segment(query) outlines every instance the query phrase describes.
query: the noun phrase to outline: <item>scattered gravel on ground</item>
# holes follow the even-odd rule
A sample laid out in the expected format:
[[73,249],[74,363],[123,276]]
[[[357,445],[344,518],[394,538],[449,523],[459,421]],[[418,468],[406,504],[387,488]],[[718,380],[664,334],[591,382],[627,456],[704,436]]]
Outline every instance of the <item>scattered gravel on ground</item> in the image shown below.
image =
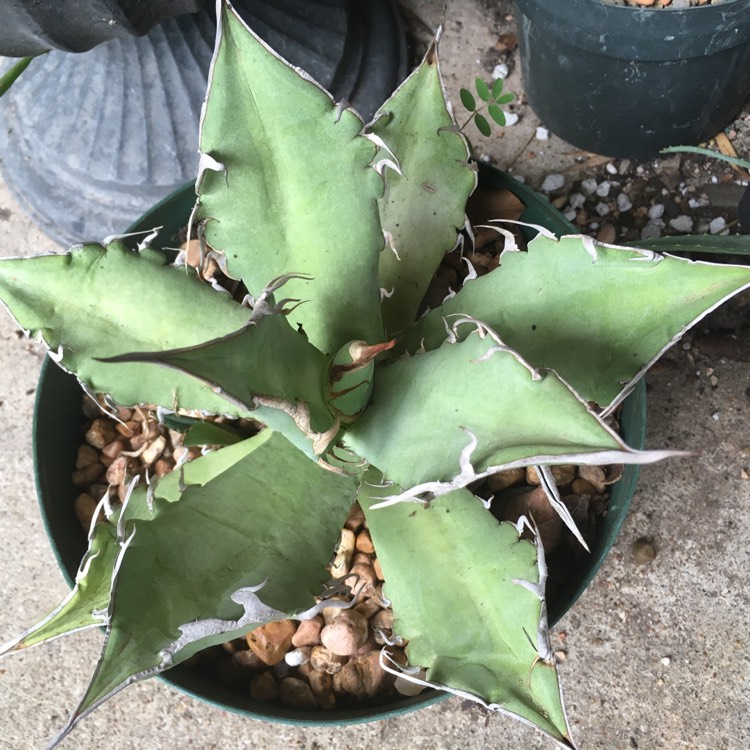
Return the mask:
[[[739,224],[737,206],[748,188],[748,174],[720,160],[695,154],[680,153],[649,160],[613,159],[582,152],[577,159],[576,178],[571,177],[572,173],[557,172],[546,175],[540,187],[541,192],[583,232],[596,237],[606,222],[616,228],[615,243],[629,242],[669,235],[692,234],[732,234],[742,232],[750,233],[750,226],[743,227]],[[750,109],[748,109],[724,132],[741,158],[750,158]]]

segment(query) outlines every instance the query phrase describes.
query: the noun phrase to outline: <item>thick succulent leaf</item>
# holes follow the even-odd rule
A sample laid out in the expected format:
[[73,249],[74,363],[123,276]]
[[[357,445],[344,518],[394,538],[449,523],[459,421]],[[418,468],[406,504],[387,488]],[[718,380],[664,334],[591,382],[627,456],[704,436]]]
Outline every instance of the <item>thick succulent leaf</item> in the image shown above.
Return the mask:
[[186,432],[183,442],[185,446],[203,446],[207,445],[218,446],[225,446],[232,445],[238,442],[242,439],[241,434],[231,426],[207,421],[202,422],[198,422]]
[[733,256],[750,255],[750,241],[746,235],[682,235],[653,238],[629,244],[635,247],[663,253],[701,253]]
[[[164,502],[174,503],[181,499],[185,487],[205,486],[244,460],[263,443],[257,435],[218,450],[207,453],[182,465],[179,470],[160,478],[152,478],[151,491]],[[140,485],[135,488],[130,500],[123,508],[124,518],[128,522],[138,519],[152,519],[152,512],[146,486]],[[113,522],[118,522],[120,515],[119,508],[113,516]]]
[[493,708],[509,713],[537,726],[566,747],[572,747],[548,633],[544,598],[545,567],[534,542],[520,539],[515,525],[498,522],[468,490],[459,490],[434,500],[428,507],[409,505],[372,509],[385,491],[363,485],[359,495],[385,578],[384,595],[392,601],[395,633],[408,640],[407,653],[411,665],[427,669],[426,680],[471,695]]
[[291,320],[302,325],[312,344],[330,355],[348,340],[362,339],[370,342],[382,340],[377,273],[378,256],[383,244],[376,201],[382,192],[382,180],[370,166],[376,147],[362,135],[362,122],[352,110],[337,106],[320,86],[289,66],[252,33],[229,6],[222,4],[217,43],[201,125],[202,170],[197,182],[199,201],[195,214],[206,221],[206,236],[213,249],[225,253],[230,274],[241,277],[252,295],[258,295],[268,280],[286,273],[305,273],[315,278],[310,282],[294,278],[286,289],[289,296],[310,301],[294,311]]
[[371,345],[361,341],[353,341],[344,346],[331,358],[327,375],[326,398],[331,410],[342,424],[346,425],[355,421],[368,405],[372,390],[372,381],[375,369],[375,358],[380,354],[392,348],[396,342],[394,341]]
[[[56,609],[18,637],[0,647],[0,655],[22,650],[83,629],[105,625],[113,572],[119,551],[114,525],[107,523],[96,523],[89,538],[89,547],[82,561],[73,590]],[[184,465],[181,472],[174,472],[159,480],[159,497],[166,502],[174,502],[180,499],[182,483],[193,485],[204,485],[245,457],[255,446],[255,442],[246,440],[222,451],[211,452]],[[151,517],[146,486],[140,486],[135,489],[126,510],[128,520]],[[119,509],[112,518],[114,522],[119,515]]]
[[114,527],[100,523],[95,526],[89,540],[89,546],[76,577],[75,586],[58,607],[38,623],[27,630],[19,637],[0,646],[0,656],[29,648],[68,634],[93,627],[101,627],[104,623],[106,610],[111,588],[112,571],[117,557],[117,549]]
[[148,403],[217,412],[238,412],[225,401],[193,378],[149,364],[105,364],[101,359],[132,351],[152,351],[195,345],[227,334],[242,327],[249,318],[251,312],[196,279],[190,271],[166,265],[162,255],[150,250],[131,252],[118,240],[104,247],[93,244],[78,247],[65,254],[0,261],[0,295],[19,325],[35,337],[40,336],[54,354],[62,352],[61,366],[76,373],[85,386],[95,391],[110,393],[121,404]]
[[213,392],[221,394],[235,409],[248,413],[260,405],[285,407],[289,409],[298,409],[302,403],[309,409],[312,431],[323,432],[332,427],[333,419],[324,400],[323,385],[327,372],[328,360],[300,332],[293,329],[284,314],[269,314],[252,321],[239,330],[217,339],[186,348],[148,352],[131,352],[109,360],[120,362],[146,362],[163,365],[178,373],[190,375],[205,383]]
[[386,477],[405,488],[405,494],[443,493],[463,487],[480,477],[510,467],[560,463],[596,464],[649,462],[672,454],[665,452],[644,452],[631,450],[552,372],[537,373],[499,342],[495,333],[471,323],[472,332],[463,340],[445,344],[438,349],[396,361],[377,370],[371,405],[346,434],[346,444],[371,464],[381,469]]
[[372,132],[383,141],[399,162],[400,173],[393,169],[384,169],[385,193],[379,204],[382,227],[390,236],[380,259],[380,285],[390,296],[384,298],[382,304],[384,322],[389,335],[393,335],[415,320],[420,303],[442,258],[455,245],[458,230],[464,227],[466,201],[476,184],[476,172],[468,166],[469,149],[463,134],[456,129],[453,117],[446,102],[438,68],[437,47],[433,43],[421,64],[381,108],[371,127]]
[[357,479],[328,471],[311,462],[278,433],[267,430],[244,442],[247,455],[203,486],[187,486],[177,503],[162,498],[159,484],[153,497],[153,515],[144,503],[118,525],[120,551],[109,609],[106,642],[92,682],[61,737],[83,716],[126,685],[158,673],[186,659],[199,650],[243,634],[265,621],[300,615],[315,606],[314,596],[320,593],[335,541],[357,491]]
[[658,356],[694,323],[731,296],[750,285],[750,267],[695,262],[641,250],[607,246],[581,236],[570,236],[557,239],[540,234],[529,244],[528,252],[506,252],[498,269],[465,285],[458,294],[435,311],[429,313],[406,333],[401,343],[402,350],[417,351],[422,344],[428,349],[439,346],[445,338],[444,316],[459,313],[479,318],[497,331],[502,339],[536,367],[552,368],[584,398],[605,407],[620,399]]

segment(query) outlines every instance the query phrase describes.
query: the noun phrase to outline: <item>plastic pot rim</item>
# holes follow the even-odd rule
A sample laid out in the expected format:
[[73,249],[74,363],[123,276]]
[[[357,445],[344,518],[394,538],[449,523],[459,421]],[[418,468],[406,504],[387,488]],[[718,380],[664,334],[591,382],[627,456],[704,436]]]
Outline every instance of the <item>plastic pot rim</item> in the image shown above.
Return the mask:
[[614,5],[603,0],[514,0],[520,13],[552,34],[564,39],[569,46],[610,57],[636,61],[671,61],[713,55],[750,42],[750,2],[746,0],[724,0],[720,3],[682,8],[669,7],[660,9],[619,5]]

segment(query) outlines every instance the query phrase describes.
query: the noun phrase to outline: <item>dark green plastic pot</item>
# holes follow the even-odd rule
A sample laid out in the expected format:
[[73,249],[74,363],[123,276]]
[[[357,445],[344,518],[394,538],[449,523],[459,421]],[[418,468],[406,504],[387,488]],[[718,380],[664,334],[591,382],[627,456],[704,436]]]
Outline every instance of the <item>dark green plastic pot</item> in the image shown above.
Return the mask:
[[709,139],[730,123],[750,96],[750,0],[726,0],[713,4],[680,9],[655,9],[613,5],[602,0],[516,0],[516,13],[524,90],[533,109],[551,131],[577,147],[609,156],[643,158],[658,155],[660,149],[672,145],[694,145]]
[[[71,586],[86,548],[86,537],[77,520],[73,508],[78,491],[71,484],[78,446],[83,442],[83,418],[81,412],[81,390],[76,379],[59,368],[48,358],[43,365],[37,391],[33,432],[35,477],[42,516],[60,567]],[[197,698],[256,719],[294,724],[345,724],[385,719],[435,703],[445,697],[445,693],[429,690],[418,696],[399,700],[385,706],[314,712],[254,701],[249,697],[196,670],[177,665],[162,676],[167,682]],[[624,520],[635,490],[638,468],[629,465],[620,481],[613,487],[608,512],[590,555],[566,588],[548,603],[551,624],[557,622],[590,583],[610,549]],[[155,245],[175,248],[177,234],[187,221],[194,202],[193,184],[179,190],[157,205],[128,230],[132,232],[162,226]],[[527,206],[523,218],[530,223],[541,224],[558,233],[572,232],[573,226],[544,199],[514,179],[493,169],[482,168],[480,182],[486,187],[511,189]],[[633,447],[642,448],[645,440],[645,388],[642,384],[624,404],[622,423],[626,441]]]

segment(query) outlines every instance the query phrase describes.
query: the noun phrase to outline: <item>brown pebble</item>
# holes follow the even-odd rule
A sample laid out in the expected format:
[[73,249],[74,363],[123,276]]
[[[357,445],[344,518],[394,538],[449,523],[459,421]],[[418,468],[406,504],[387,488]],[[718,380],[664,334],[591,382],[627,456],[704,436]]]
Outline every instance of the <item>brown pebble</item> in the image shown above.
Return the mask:
[[[333,606],[329,606],[322,609],[321,613],[324,623],[327,624],[339,616],[344,609],[343,607]],[[338,595],[330,597],[327,601],[334,602],[340,602],[348,604],[350,598]]]
[[322,616],[317,616],[311,619],[301,621],[298,626],[296,631],[293,636],[291,642],[295,648],[317,645],[320,641],[320,633],[324,623]]
[[344,528],[341,532],[339,540],[337,544],[333,561],[330,568],[331,578],[341,578],[348,572],[355,546],[355,537],[354,532],[348,529]]
[[145,434],[142,430],[142,423],[138,422],[138,429],[134,435],[130,438],[129,443],[130,449],[134,451],[140,450],[142,448],[149,442],[149,436],[147,432]]
[[585,479],[578,477],[571,483],[571,489],[574,494],[596,496],[600,494],[592,484]]
[[154,474],[158,477],[163,477],[170,473],[173,469],[173,464],[169,461],[162,458],[157,461],[154,465]]
[[652,562],[656,556],[656,550],[654,546],[652,538],[648,537],[641,537],[632,543],[631,547],[631,551],[635,559],[638,564],[646,564]]
[[622,477],[622,475],[625,470],[625,464],[609,464],[603,467],[604,471],[604,482],[605,486],[619,481]]
[[101,500],[104,495],[108,493],[109,487],[105,484],[95,483],[88,486],[87,490],[88,494],[92,496],[97,501]]
[[406,654],[403,648],[398,647],[394,647],[389,650],[390,656],[390,660],[401,666],[407,666],[408,660]]
[[371,565],[372,563],[373,555],[362,552],[356,551],[353,556],[351,563],[352,566],[359,565]]
[[385,673],[379,662],[379,651],[372,651],[368,654],[356,656],[349,660],[336,677],[341,691],[348,693],[360,699],[374,697],[379,691],[383,684]]
[[[90,495],[86,493],[81,493],[76,499],[74,505],[74,510],[79,523],[85,532],[88,533],[91,527],[91,523],[98,504],[98,502]],[[98,521],[106,520],[102,514]]]
[[184,438],[183,434],[174,430],[168,430],[167,432],[171,445],[175,448],[183,445]]
[[350,511],[349,515],[344,525],[348,529],[355,532],[364,524],[365,518],[363,510],[358,503],[355,503]]
[[368,626],[367,619],[360,613],[354,610],[346,610],[320,631],[320,639],[323,645],[334,654],[342,656],[348,656],[353,654],[366,642],[368,635]]
[[102,411],[98,403],[86,395],[82,399],[82,412],[87,419],[93,420],[102,415]]
[[129,420],[121,424],[117,423],[115,427],[116,432],[127,438],[131,438],[137,434],[140,431],[141,423],[135,420]]
[[[509,499],[500,509],[501,520],[516,523],[522,515],[533,520],[546,554],[554,551],[561,541],[563,530],[563,521],[550,503],[545,492],[540,486],[530,491],[524,492]],[[531,537],[531,532],[525,531],[522,536],[527,538]]]
[[369,531],[365,529],[359,532],[356,539],[356,549],[361,552],[371,554],[374,552],[374,546]]
[[364,644],[357,649],[355,655],[365,655],[373,651],[379,651],[382,644],[378,644],[374,637],[370,636]]
[[356,563],[351,567],[350,572],[345,581],[351,588],[352,596],[361,595],[365,597],[373,596],[377,579],[372,564],[368,563]]
[[372,598],[368,598],[360,602],[354,609],[356,611],[363,615],[368,620],[382,609],[380,602]]
[[222,643],[222,647],[228,654],[233,654],[240,650],[248,650],[247,642],[246,642],[245,638],[240,639],[239,638],[228,641]]
[[495,46],[496,49],[501,52],[512,52],[518,45],[518,39],[517,34],[513,32],[509,32],[500,35],[496,41]]
[[319,708],[323,710],[329,710],[335,708],[336,704],[335,694],[333,690],[333,678],[330,674],[323,672],[312,671],[309,676],[309,682],[312,692],[316,699]]
[[105,467],[100,463],[96,463],[74,471],[72,477],[72,482],[74,486],[81,488],[86,488],[91,484],[95,483],[105,475]]
[[386,630],[392,630],[394,617],[392,610],[386,609],[381,609],[376,615],[372,617],[369,623],[371,627]]
[[166,445],[166,437],[160,435],[148,444],[141,457],[143,463],[148,466],[154,463],[162,453]]
[[99,463],[99,455],[93,447],[87,444],[79,446],[76,461],[76,469],[83,469],[91,465]]
[[85,440],[91,446],[100,450],[115,439],[115,430],[111,421],[105,418],[96,418],[93,422],[85,434]]
[[125,407],[117,407],[116,412],[117,417],[120,421],[125,422],[132,419],[133,415],[133,410],[129,408]]
[[615,244],[617,237],[616,228],[611,223],[604,223],[597,232],[596,240],[604,244]]
[[119,485],[125,482],[127,478],[128,468],[128,461],[126,456],[118,456],[112,463],[106,471],[106,478],[110,485]]
[[248,633],[246,637],[249,648],[267,665],[274,665],[282,661],[291,644],[293,636],[296,630],[296,625],[294,621],[287,619],[270,622]]
[[280,691],[280,698],[282,703],[299,708],[316,708],[318,704],[316,699],[309,684],[300,679],[292,677],[287,677],[281,680],[279,687]]
[[515,468],[490,475],[487,479],[488,488],[493,492],[498,492],[521,483],[526,479],[526,468]]
[[[570,484],[576,476],[576,467],[572,465],[554,465],[549,467],[554,478],[558,486]],[[526,479],[529,484],[534,485],[540,485],[540,480],[534,466],[526,468]]]
[[561,209],[567,204],[568,200],[568,196],[562,195],[555,198],[550,201],[555,208]]
[[384,606],[388,606],[388,605],[383,596],[383,583],[376,583],[373,587],[372,591],[371,598],[375,599],[381,602]]
[[266,671],[253,678],[250,684],[250,695],[252,699],[265,702],[273,701],[278,699],[280,690],[278,685],[273,675],[270,671]]
[[190,454],[189,450],[186,446],[182,445],[176,445],[173,449],[172,453],[172,457],[176,465],[180,465],[188,460]]
[[124,441],[117,439],[104,446],[102,450],[103,455],[113,459],[118,457],[125,448]]
[[601,466],[591,466],[583,465],[578,468],[578,476],[591,484],[595,488],[596,492],[600,494],[605,491],[606,472]]
[[265,665],[255,653],[249,649],[243,649],[235,652],[232,656],[232,660],[243,669],[254,670],[262,669]]
[[376,647],[380,647],[386,645],[388,645],[395,640],[392,632],[384,630],[385,629],[376,628],[374,632],[373,640]]
[[322,645],[312,647],[310,658],[310,663],[315,671],[322,671],[331,674],[335,674],[340,671],[343,665],[347,660],[346,656],[341,656],[334,654]]
[[309,682],[310,682],[310,676],[315,673],[316,673],[312,666],[313,665],[309,661],[305,663],[300,665],[296,669],[296,675],[301,678]]
[[384,577],[381,565],[379,560],[376,556],[372,561],[374,571],[378,580],[380,581],[384,581]]

